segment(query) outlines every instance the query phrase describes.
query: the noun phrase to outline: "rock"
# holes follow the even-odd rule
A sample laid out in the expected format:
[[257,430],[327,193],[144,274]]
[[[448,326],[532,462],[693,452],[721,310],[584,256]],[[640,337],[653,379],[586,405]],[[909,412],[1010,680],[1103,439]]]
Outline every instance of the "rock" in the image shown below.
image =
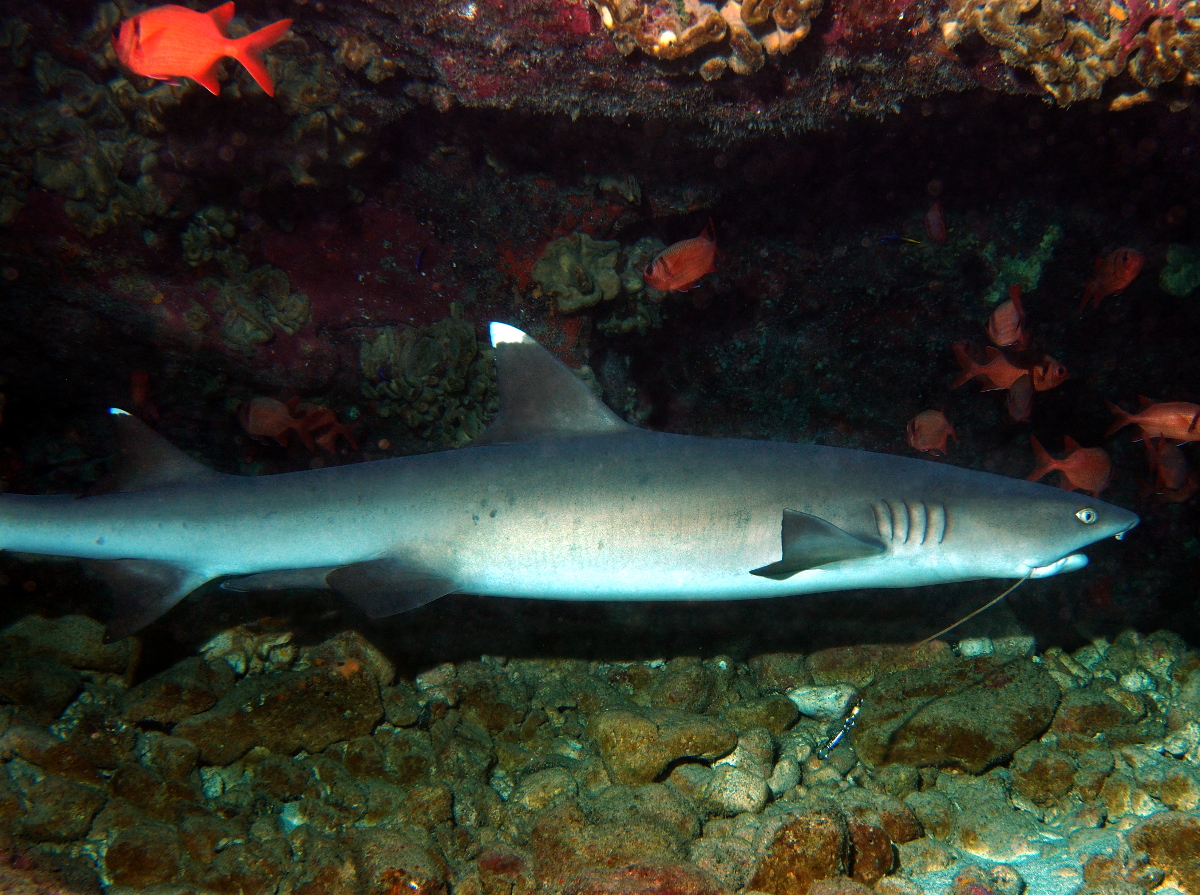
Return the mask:
[[1140,699],[1138,695],[1114,689],[1113,693],[1107,692],[1097,680],[1085,687],[1070,690],[1064,694],[1056,712],[1051,730],[1062,741],[1088,743],[1098,734],[1104,735],[1106,742],[1114,745],[1141,741],[1152,737],[1140,733],[1137,726],[1144,713],[1115,698],[1115,694]]
[[409,683],[402,681],[395,686],[383,688],[381,695],[386,719],[388,723],[401,728],[415,726],[420,719],[422,707],[415,691]]
[[588,731],[597,742],[605,765],[614,782],[635,784],[651,782],[664,772],[670,764],[683,758],[693,758],[712,761],[731,752],[737,744],[737,735],[727,727],[707,717],[664,709],[610,709],[595,715],[588,724]]
[[771,895],[788,895],[808,891],[813,882],[846,874],[850,858],[849,839],[845,822],[838,813],[806,813],[793,818],[778,831],[756,870],[750,885],[751,889]]
[[578,791],[578,785],[570,773],[560,768],[549,768],[530,775],[523,780],[508,799],[509,803],[521,805],[531,811],[536,812],[576,795]]
[[847,823],[852,853],[852,879],[871,886],[895,868],[895,858],[892,841],[881,828],[851,818]]
[[870,895],[871,889],[859,882],[845,877],[837,877],[829,879],[815,881],[808,890],[808,895]]
[[718,880],[694,865],[680,862],[643,862],[612,868],[595,868],[578,873],[568,879],[563,889],[563,895],[725,895],[728,891]]
[[365,667],[348,663],[343,666],[318,666],[306,670],[244,678],[210,710],[184,719],[174,726],[173,735],[196,743],[203,761],[221,766],[236,760],[257,745],[279,754],[291,754],[301,749],[315,754],[332,743],[369,734],[383,713],[377,681]]
[[28,716],[43,722],[55,720],[73,700],[82,688],[82,678],[75,670],[55,658],[47,656],[20,657],[6,654],[0,661],[0,701],[9,702],[23,707]]
[[820,720],[831,721],[843,718],[858,695],[858,690],[853,686],[846,684],[833,684],[835,685],[801,687],[788,690],[787,697],[796,707],[801,714]]
[[663,861],[673,862],[684,858],[684,851],[677,830],[669,829],[665,824],[635,815],[616,820],[590,821],[576,802],[570,800],[541,812],[527,840],[533,851],[539,883],[553,882],[590,867],[609,867]]
[[0,633],[0,653],[7,655],[40,656],[51,657],[75,669],[96,671],[120,675],[128,679],[132,674],[140,654],[140,643],[133,637],[110,643],[104,643],[105,626],[94,620],[83,616],[74,615],[51,619],[34,616],[25,616]]
[[669,785],[654,783],[638,786],[612,785],[603,790],[589,803],[589,816],[593,822],[620,824],[631,819],[647,822],[670,834],[678,844],[688,843],[701,833],[701,817],[693,801],[680,796],[676,788]]
[[955,656],[947,643],[937,640],[918,646],[866,645],[826,649],[810,655],[805,663],[815,685],[849,684],[862,688],[881,675],[905,670],[927,668],[931,665],[952,662]]
[[787,696],[771,695],[762,698],[747,700],[730,705],[723,713],[722,718],[727,725],[739,733],[750,728],[759,727],[766,728],[772,735],[778,735],[788,729],[799,716],[799,711],[794,703]]
[[52,775],[44,774],[18,758],[6,764],[13,791],[19,798],[22,811],[17,827],[23,835],[34,841],[69,842],[80,838],[88,832],[93,818],[105,803],[105,795],[100,789]]
[[170,827],[156,824],[139,824],[116,834],[105,852],[104,865],[114,885],[121,885],[141,889],[152,884],[175,882],[179,874],[181,859],[181,843],[178,833]]
[[693,713],[703,713],[713,699],[715,684],[712,674],[699,659],[688,657],[671,659],[646,688],[638,693],[635,699],[638,704]]
[[189,657],[132,688],[124,694],[119,704],[122,715],[130,723],[150,723],[170,725],[190,716],[207,710],[232,689],[238,677],[226,661],[215,660],[207,661],[199,657]]
[[412,892],[424,895],[446,895],[448,870],[444,863],[419,835],[409,831],[370,828],[354,830],[353,841],[360,853],[360,877],[368,883],[366,890],[370,895],[388,895],[395,892]]
[[198,750],[195,744],[190,741],[152,731],[141,734],[140,746],[145,762],[165,778],[183,779],[195,770],[198,760]]
[[999,664],[984,658],[944,663],[932,668],[900,671],[883,676],[864,693],[863,706],[854,735],[855,751],[864,762],[877,768],[894,762],[920,767],[956,767],[976,775],[1011,756],[1017,749],[1041,735],[1050,724],[1062,692],[1045,670],[1026,659]]
[[704,805],[711,812],[718,815],[731,816],[748,812],[757,814],[765,807],[770,794],[766,779],[752,771],[729,765],[720,765],[713,768],[713,773],[701,793]]
[[356,662],[367,669],[375,678],[381,688],[391,686],[395,677],[395,669],[390,660],[376,647],[354,630],[344,631],[312,648],[304,652],[304,658],[311,664],[331,664],[344,667],[348,662]]
[[1043,743],[1033,743],[1017,751],[1012,764],[1013,785],[1021,794],[1040,807],[1046,807],[1061,801],[1074,787],[1077,764],[1071,756]]

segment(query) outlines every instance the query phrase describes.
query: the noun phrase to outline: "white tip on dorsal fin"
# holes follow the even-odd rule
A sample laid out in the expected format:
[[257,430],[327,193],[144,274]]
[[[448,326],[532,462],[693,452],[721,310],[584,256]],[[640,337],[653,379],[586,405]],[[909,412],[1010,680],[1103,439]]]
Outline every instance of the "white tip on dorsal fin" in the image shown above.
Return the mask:
[[495,444],[636,431],[600,401],[583,380],[524,332],[507,324],[492,322],[490,326],[490,335],[495,351],[499,396],[499,411],[490,428],[474,442],[480,444]]
[[89,493],[137,491],[220,478],[221,474],[206,467],[188,456],[131,414],[118,408],[110,408],[109,412],[116,432],[116,450],[109,481]]

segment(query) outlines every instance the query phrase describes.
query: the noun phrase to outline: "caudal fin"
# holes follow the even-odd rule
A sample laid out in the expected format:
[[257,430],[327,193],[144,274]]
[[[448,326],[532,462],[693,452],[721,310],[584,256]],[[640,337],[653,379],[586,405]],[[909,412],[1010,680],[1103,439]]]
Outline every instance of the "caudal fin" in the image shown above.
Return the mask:
[[978,373],[980,368],[967,351],[965,342],[955,342],[952,347],[956,358],[962,369],[961,373],[951,387],[957,388],[974,378]]
[[1027,481],[1038,481],[1056,468],[1056,462],[1052,456],[1048,453],[1034,436],[1031,436],[1031,444],[1035,455],[1036,465],[1034,470],[1027,477]]
[[233,42],[233,46],[230,55],[243,65],[268,96],[274,96],[274,85],[261,54],[283,37],[291,26],[292,19],[283,19],[265,27]]
[[1134,423],[1134,417],[1111,402],[1105,401],[1106,404],[1109,409],[1117,418],[1114,422],[1106,431],[1105,436],[1106,438],[1127,425]]

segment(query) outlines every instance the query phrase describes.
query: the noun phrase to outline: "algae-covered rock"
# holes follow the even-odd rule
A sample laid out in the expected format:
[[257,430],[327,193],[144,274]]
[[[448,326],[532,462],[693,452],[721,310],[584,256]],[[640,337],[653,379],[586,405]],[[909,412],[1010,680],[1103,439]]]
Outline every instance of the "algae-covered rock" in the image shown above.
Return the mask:
[[181,242],[185,259],[190,265],[195,266],[212,259],[216,251],[223,249],[236,233],[236,225],[239,215],[219,206],[208,206],[195,214],[181,236]]
[[339,665],[322,665],[303,671],[244,678],[209,711],[180,720],[172,734],[197,744],[201,759],[212,764],[228,764],[259,745],[279,754],[291,754],[301,749],[318,753],[331,743],[369,734],[383,713],[378,682],[367,667],[356,661]]
[[495,383],[490,352],[481,352],[472,325],[461,320],[447,318],[427,327],[382,327],[373,338],[363,342],[360,351],[360,364],[364,378],[363,392],[366,397],[377,402],[377,413],[383,417],[398,416],[408,428],[425,437],[450,445],[463,445],[483,432],[495,404]]
[[1167,293],[1177,297],[1189,297],[1200,285],[1200,252],[1189,246],[1178,244],[1171,244],[1167,251],[1167,263],[1160,272],[1159,285]]
[[610,709],[598,714],[589,721],[588,731],[596,741],[608,772],[615,782],[634,784],[649,783],[659,776],[670,764],[683,758],[694,758],[710,761],[728,754],[737,746],[737,734],[720,722],[705,716],[665,709]]
[[221,337],[233,347],[248,353],[273,338],[276,330],[292,336],[311,319],[309,300],[304,293],[292,292],[287,274],[267,264],[249,271],[247,258],[231,248],[213,253],[225,272],[225,279],[214,281],[219,290],[212,304],[214,310],[224,315],[221,324]]
[[863,761],[876,768],[897,762],[915,766],[955,767],[976,775],[1008,757],[1048,729],[1060,699],[1060,689],[1042,666],[1022,659],[1005,663],[977,659],[894,672],[878,679],[866,689],[854,736],[854,748]]
[[615,241],[597,241],[584,233],[576,232],[550,243],[532,269],[532,277],[546,295],[554,295],[559,312],[570,313],[616,298],[622,289],[622,281],[618,269],[620,258],[620,244]]

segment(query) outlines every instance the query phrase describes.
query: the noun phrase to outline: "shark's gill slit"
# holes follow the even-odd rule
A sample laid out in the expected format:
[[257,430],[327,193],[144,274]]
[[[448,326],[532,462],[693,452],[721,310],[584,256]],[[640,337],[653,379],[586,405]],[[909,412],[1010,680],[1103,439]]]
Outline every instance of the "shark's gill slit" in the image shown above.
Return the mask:
[[910,542],[924,545],[926,536],[928,518],[924,502],[906,503],[909,519]]

